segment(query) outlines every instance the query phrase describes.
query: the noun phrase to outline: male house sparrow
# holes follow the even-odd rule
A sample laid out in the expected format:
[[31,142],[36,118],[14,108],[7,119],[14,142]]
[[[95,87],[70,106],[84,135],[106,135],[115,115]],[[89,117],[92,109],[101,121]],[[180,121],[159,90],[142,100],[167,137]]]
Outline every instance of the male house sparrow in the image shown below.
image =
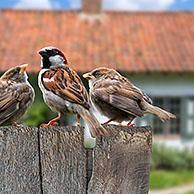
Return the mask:
[[109,119],[107,123],[114,121],[120,123],[123,121],[129,121],[128,125],[130,125],[134,118],[143,116],[145,112],[146,113],[151,113],[156,115],[163,121],[168,120],[172,118],[176,118],[176,116],[160,108],[153,105],[151,99],[143,92],[138,88],[132,84],[129,80],[121,75],[113,69],[109,69],[104,67],[101,67],[83,75],[83,77],[89,80],[90,92],[90,96],[92,103],[98,111]]
[[26,111],[32,104],[34,100],[34,96],[35,96],[34,90],[27,80],[28,78],[26,72],[25,72],[28,65],[29,64],[25,64],[20,66],[14,67],[5,72],[0,78],[0,125],[4,124],[13,124],[17,125],[16,121],[22,116],[23,116]]
[[60,118],[65,112],[69,112],[77,114],[77,123],[79,126],[80,119],[80,115],[85,121],[88,125],[92,136],[95,137],[101,135],[108,135],[108,132],[101,125],[98,121],[90,111],[90,106],[88,94],[80,78],[75,71],[71,69],[68,65],[67,59],[64,55],[58,48],[54,47],[45,47],[38,51],[41,56],[41,71],[39,72],[39,76],[38,80],[39,86],[43,94],[43,98],[46,104],[54,111],[58,113],[58,117],[54,118],[47,124],[43,124],[40,126],[47,127],[53,125],[55,125]]

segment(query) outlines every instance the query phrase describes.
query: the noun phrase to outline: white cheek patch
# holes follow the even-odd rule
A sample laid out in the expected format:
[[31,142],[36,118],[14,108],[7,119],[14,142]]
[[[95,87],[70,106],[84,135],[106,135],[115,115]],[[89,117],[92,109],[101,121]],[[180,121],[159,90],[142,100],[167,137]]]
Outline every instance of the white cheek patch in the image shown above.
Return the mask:
[[64,59],[63,58],[63,57],[59,55],[57,55],[49,57],[49,61],[51,62],[52,66],[54,66],[58,65],[63,64]]
[[28,80],[28,76],[26,72],[24,72],[25,81],[26,80]]
[[93,88],[93,84],[92,80],[89,80],[88,82],[89,84],[89,88],[92,89]]
[[43,57],[41,57],[41,65],[40,65],[42,69],[43,67]]
[[46,82],[54,82],[55,81],[53,76],[51,79],[47,78],[43,78],[43,81]]

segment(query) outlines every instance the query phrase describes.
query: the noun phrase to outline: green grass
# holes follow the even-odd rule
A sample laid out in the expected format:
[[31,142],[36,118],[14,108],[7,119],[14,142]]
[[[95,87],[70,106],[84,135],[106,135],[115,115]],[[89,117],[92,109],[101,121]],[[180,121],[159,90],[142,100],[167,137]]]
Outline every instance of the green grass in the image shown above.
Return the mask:
[[187,194],[194,194],[194,191],[189,191],[191,192],[184,193]]
[[[158,171],[154,170],[151,172],[150,181],[150,188],[153,189],[161,189],[168,188],[181,185],[187,183],[194,182],[194,170],[192,171],[174,171],[156,170]],[[189,194],[194,194],[192,193],[186,193]]]

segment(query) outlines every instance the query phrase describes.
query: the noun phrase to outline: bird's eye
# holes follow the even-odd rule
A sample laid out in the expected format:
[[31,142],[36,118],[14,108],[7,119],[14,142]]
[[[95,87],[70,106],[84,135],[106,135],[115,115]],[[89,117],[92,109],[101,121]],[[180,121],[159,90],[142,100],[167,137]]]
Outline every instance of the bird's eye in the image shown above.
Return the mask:
[[60,53],[56,50],[55,50],[52,52],[56,55]]
[[14,74],[16,74],[20,72],[20,68],[16,68],[14,71]]
[[94,77],[100,77],[100,75],[101,75],[99,71],[95,71],[93,74]]

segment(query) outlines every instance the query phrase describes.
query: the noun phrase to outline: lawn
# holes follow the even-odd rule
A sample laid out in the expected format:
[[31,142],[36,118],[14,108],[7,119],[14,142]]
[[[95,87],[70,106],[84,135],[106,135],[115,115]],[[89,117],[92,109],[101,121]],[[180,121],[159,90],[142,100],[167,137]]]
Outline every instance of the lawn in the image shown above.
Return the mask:
[[[151,172],[150,181],[150,188],[153,189],[160,189],[172,187],[187,183],[194,182],[194,171],[166,171],[162,170],[158,171],[154,170]],[[189,192],[191,193],[186,193],[189,194],[194,194],[194,192]]]
[[194,194],[194,191],[189,191],[191,192],[184,193],[187,194]]

